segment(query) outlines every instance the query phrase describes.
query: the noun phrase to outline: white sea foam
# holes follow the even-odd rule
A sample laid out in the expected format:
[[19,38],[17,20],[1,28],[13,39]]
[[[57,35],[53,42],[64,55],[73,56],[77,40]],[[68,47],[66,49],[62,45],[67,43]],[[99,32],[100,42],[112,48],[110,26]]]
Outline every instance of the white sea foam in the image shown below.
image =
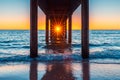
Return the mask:
[[[111,62],[115,62],[115,60],[118,60],[119,62],[120,56],[120,31],[90,31],[90,60],[95,61],[100,61],[100,59],[107,59],[106,63],[107,62],[109,61]],[[29,50],[30,46],[29,31],[0,31],[0,61],[30,61],[31,59],[29,57]],[[54,54],[54,51],[50,53],[47,53],[47,50],[45,48],[45,31],[39,31],[38,34],[38,45],[39,57],[37,59],[40,61],[52,61],[56,60],[57,61],[61,61],[70,59],[74,61],[81,61],[81,42],[80,31],[73,31],[73,35],[72,42],[73,40],[72,48],[71,50],[63,53],[64,52],[59,52],[56,54]],[[65,54],[66,53],[68,54]]]

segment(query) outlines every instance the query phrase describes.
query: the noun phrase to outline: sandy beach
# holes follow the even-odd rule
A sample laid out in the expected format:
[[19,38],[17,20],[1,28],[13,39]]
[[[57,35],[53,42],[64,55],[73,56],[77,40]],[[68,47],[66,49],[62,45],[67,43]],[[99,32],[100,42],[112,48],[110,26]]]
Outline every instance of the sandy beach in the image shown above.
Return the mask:
[[0,67],[0,80],[120,80],[120,64],[107,64],[91,63],[87,60],[83,60],[82,62],[73,62],[69,61],[59,62],[54,62],[42,63],[37,61],[33,61],[24,63],[14,63],[2,64]]

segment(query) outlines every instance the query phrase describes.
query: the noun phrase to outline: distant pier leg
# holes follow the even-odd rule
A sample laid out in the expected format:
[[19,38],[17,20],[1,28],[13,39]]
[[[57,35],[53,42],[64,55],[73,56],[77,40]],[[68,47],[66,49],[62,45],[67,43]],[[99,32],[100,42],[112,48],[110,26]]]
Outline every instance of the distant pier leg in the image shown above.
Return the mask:
[[72,15],[70,15],[68,19],[68,43],[71,44],[72,42]]
[[30,0],[30,57],[33,58],[37,57],[38,55],[38,39],[37,26],[37,20],[38,8],[37,10],[38,6],[38,0]]
[[81,30],[82,34],[81,32],[82,38],[82,57],[85,58],[89,58],[89,0],[82,0],[82,8],[81,6],[82,10],[82,16],[81,14],[82,18],[82,32]]
[[67,38],[67,19],[65,19],[65,24],[64,22],[65,30],[65,41]]
[[46,43],[48,46],[49,42],[49,18],[50,17],[46,16]]

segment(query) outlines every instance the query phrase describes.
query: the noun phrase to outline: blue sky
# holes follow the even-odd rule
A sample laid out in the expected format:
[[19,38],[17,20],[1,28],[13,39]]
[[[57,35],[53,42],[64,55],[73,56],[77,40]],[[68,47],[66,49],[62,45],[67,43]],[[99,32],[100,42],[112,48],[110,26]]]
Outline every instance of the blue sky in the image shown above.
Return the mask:
[[[120,29],[120,0],[89,0],[90,2],[90,28],[93,29]],[[0,29],[29,29],[30,13],[30,0],[0,0]],[[80,21],[81,15],[80,6],[75,12],[73,16],[73,25],[74,27],[75,29],[79,29],[81,24]],[[42,29],[43,29],[45,25],[44,24],[45,20],[45,16],[41,10],[39,10],[39,28]],[[74,26],[74,25],[78,25],[76,26]],[[42,28],[41,27],[42,25]]]

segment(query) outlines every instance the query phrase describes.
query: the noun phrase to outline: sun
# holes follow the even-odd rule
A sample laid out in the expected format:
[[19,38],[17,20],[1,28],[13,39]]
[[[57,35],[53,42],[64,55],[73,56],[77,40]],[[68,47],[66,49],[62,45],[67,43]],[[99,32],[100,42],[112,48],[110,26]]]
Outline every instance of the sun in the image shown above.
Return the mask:
[[61,32],[61,26],[60,25],[56,25],[55,28],[56,33],[57,32]]

